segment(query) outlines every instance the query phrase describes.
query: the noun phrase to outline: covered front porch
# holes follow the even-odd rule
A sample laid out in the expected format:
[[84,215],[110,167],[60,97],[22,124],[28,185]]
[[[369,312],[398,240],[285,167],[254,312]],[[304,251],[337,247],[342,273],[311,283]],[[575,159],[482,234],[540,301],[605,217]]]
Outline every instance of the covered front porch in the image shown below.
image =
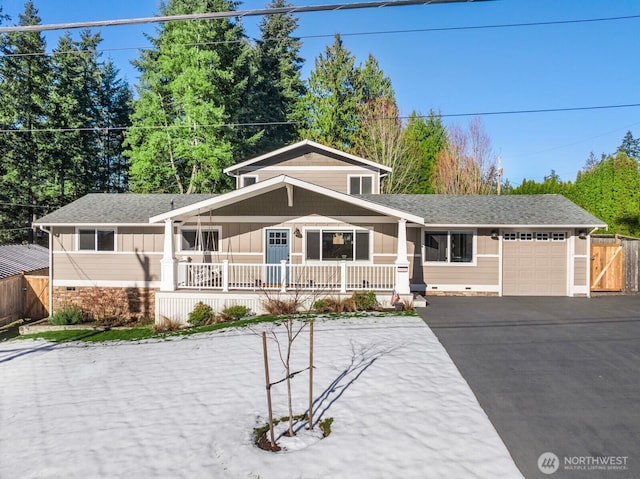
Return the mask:
[[[177,280],[175,289],[157,291],[155,297],[155,319],[157,323],[165,318],[184,321],[199,301],[207,304],[218,312],[231,305],[242,305],[248,307],[255,314],[265,314],[264,303],[272,299],[294,299],[300,303],[301,310],[310,310],[316,300],[328,297],[347,298],[357,291],[374,291],[381,307],[391,307],[393,292],[397,291],[398,277],[403,278],[408,268],[403,265],[359,265],[341,261],[334,264],[313,265],[293,264],[283,261],[278,264],[237,264],[224,260],[219,263],[192,263],[185,261],[177,262]],[[398,292],[401,300],[415,300],[408,290]]]
[[421,224],[422,219],[401,211],[379,206],[364,200],[285,177],[279,177],[151,218],[150,223],[164,223],[163,248],[160,291],[156,295],[156,321],[166,318],[184,320],[195,304],[194,297],[209,304],[217,311],[232,305],[245,305],[257,313],[263,312],[262,302],[275,295],[305,298],[307,308],[312,298],[351,296],[356,291],[373,291],[382,305],[389,305],[394,290],[405,299],[410,299],[409,260],[407,246],[407,222]]

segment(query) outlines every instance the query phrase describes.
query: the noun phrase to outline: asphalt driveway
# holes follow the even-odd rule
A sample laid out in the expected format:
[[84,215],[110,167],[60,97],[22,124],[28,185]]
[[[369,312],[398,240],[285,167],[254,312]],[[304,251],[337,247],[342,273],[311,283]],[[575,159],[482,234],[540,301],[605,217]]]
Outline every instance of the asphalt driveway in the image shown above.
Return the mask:
[[[418,311],[444,346],[473,391],[506,445],[517,465],[527,478],[640,478],[640,296],[616,296],[590,298],[537,298],[429,297],[430,305]],[[540,455],[547,452],[554,453],[543,458],[545,474],[538,466]]]

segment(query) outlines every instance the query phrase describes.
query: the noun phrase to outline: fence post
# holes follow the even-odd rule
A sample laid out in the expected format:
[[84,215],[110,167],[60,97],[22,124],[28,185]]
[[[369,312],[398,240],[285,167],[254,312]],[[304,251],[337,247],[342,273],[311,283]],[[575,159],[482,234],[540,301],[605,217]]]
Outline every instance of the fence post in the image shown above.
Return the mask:
[[286,271],[287,273],[287,260],[282,260],[281,259],[280,264],[281,289],[280,292],[283,293],[287,292],[286,291],[287,283]]
[[345,260],[342,260],[341,263],[340,268],[341,266],[340,275],[340,293],[346,293],[346,286],[347,280],[346,267],[347,265]]
[[229,290],[229,261],[225,259],[225,260],[222,261],[222,292],[228,292]]

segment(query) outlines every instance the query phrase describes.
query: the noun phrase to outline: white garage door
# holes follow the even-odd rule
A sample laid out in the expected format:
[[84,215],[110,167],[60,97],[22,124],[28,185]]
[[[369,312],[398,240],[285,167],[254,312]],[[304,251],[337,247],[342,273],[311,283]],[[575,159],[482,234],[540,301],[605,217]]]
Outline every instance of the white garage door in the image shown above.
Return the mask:
[[516,296],[567,296],[567,233],[559,232],[512,231],[503,233],[503,295]]

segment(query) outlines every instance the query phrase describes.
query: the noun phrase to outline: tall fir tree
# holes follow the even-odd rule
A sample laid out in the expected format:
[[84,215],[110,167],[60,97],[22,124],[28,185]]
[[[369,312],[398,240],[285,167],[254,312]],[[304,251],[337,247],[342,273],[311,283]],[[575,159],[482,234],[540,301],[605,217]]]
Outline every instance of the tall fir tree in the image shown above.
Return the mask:
[[308,89],[301,105],[306,122],[300,132],[300,136],[311,139],[320,143],[343,150],[349,151],[354,148],[359,124],[359,114],[358,81],[355,64],[355,57],[344,45],[340,36],[336,34],[333,44],[329,45],[315,60],[314,69],[310,74],[308,81]]
[[[281,13],[265,16],[260,25],[261,35],[255,46],[257,73],[255,81],[254,113],[256,121],[274,123],[265,127],[263,136],[256,145],[255,153],[259,154],[276,149],[294,141],[298,138],[298,124],[301,120],[299,104],[306,90],[300,73],[304,60],[300,57],[301,40],[292,35],[297,28],[297,19],[290,14]],[[268,8],[283,8],[292,5],[286,0],[272,0]]]
[[[0,90],[2,94],[0,121],[8,132],[4,138],[0,160],[3,164],[0,168],[0,189],[3,193],[0,203],[0,242],[34,242],[33,230],[29,228],[36,214],[44,205],[45,196],[40,188],[46,157],[44,147],[46,140],[42,130],[45,126],[46,109],[49,93],[49,61],[45,53],[45,41],[42,35],[36,32],[12,32],[2,36],[0,47]],[[18,26],[38,25],[41,21],[33,2],[29,1],[25,5],[24,12],[19,15]]]
[[447,146],[447,132],[440,116],[431,110],[426,118],[414,111],[410,115],[403,131],[403,137],[406,147],[405,152],[408,163],[417,160],[414,185],[412,193],[435,193],[431,180],[437,156]]
[[[239,20],[219,19],[169,22],[160,27],[156,37],[150,39],[155,48],[144,52],[134,64],[142,72],[138,88],[139,98],[134,104],[132,127],[125,136],[131,165],[130,176],[131,188],[137,192],[163,192],[186,193],[223,191],[231,187],[229,180],[221,171],[232,164],[234,157],[242,157],[252,149],[260,134],[233,125],[245,123],[251,116],[250,81],[252,74],[251,49]],[[235,10],[238,2],[227,0],[205,0],[195,3],[189,0],[171,0],[161,8],[161,15],[170,15]]]
[[119,77],[119,71],[114,65],[112,61],[108,60],[100,66],[96,97],[96,105],[97,113],[94,121],[97,134],[98,150],[99,152],[95,167],[94,191],[122,193],[128,190],[128,176],[129,164],[127,159],[124,155],[124,130],[131,124],[132,102],[132,93],[128,83]]

